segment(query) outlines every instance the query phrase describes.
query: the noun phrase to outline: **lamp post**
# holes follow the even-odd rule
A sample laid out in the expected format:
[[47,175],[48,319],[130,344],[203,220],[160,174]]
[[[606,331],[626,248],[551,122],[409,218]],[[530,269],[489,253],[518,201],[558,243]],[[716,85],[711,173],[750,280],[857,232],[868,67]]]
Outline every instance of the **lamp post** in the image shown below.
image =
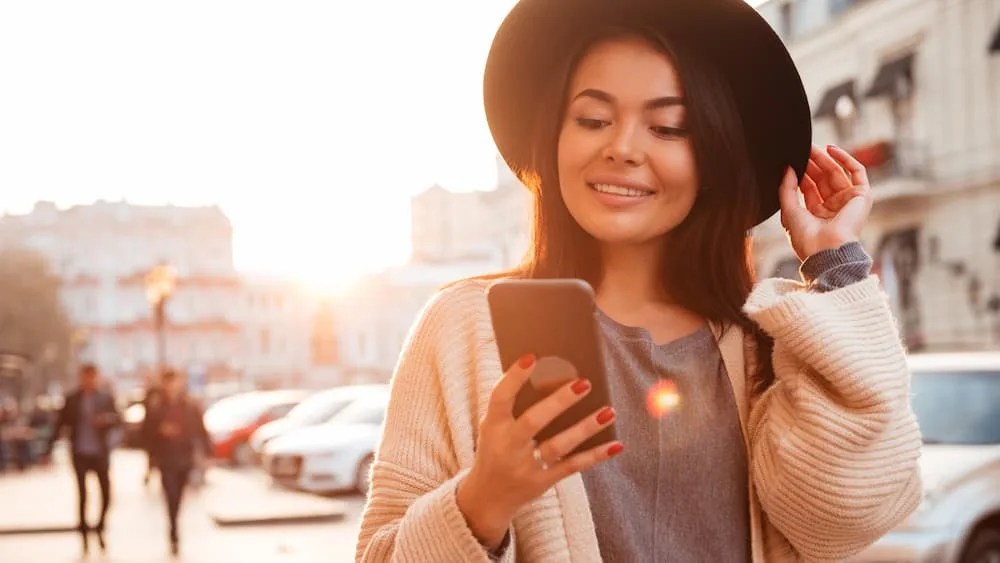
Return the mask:
[[154,328],[156,337],[156,353],[157,373],[162,374],[165,369],[165,307],[176,286],[176,273],[173,267],[166,264],[158,264],[146,275],[145,282],[146,299],[152,307]]

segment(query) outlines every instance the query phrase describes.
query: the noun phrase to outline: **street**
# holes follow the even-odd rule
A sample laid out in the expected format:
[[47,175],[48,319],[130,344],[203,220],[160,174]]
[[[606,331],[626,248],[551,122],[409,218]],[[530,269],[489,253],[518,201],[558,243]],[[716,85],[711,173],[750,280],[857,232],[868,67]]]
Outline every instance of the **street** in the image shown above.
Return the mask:
[[[71,468],[63,450],[58,452],[50,466],[32,468],[23,473],[9,472],[0,476],[0,561],[45,562],[93,561],[98,562],[157,562],[161,561],[206,562],[229,561],[262,562],[351,561],[364,498],[356,495],[327,498],[284,490],[270,484],[269,479],[256,469],[235,470],[219,467],[209,468],[204,487],[188,489],[181,512],[179,557],[169,556],[166,512],[158,479],[144,486],[145,457],[140,451],[120,450],[113,455],[111,468],[112,502],[106,523],[107,553],[101,553],[92,535],[89,557],[83,555],[79,534],[72,531],[37,532],[42,529],[75,527],[77,490]],[[88,506],[94,524],[99,509],[100,497],[96,479],[90,476]],[[295,519],[296,523],[274,523],[274,519]],[[217,520],[236,521],[231,525],[219,526]]]

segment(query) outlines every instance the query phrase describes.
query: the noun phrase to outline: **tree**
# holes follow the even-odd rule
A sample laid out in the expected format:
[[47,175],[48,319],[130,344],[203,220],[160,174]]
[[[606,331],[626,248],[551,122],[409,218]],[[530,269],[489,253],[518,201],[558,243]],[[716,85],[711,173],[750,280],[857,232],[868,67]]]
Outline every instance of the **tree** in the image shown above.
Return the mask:
[[54,375],[60,379],[64,377],[70,354],[71,327],[59,296],[60,280],[52,271],[44,257],[34,252],[21,249],[2,249],[0,253],[0,353],[19,355],[27,359],[28,365],[16,387],[15,393],[43,392],[44,380]]

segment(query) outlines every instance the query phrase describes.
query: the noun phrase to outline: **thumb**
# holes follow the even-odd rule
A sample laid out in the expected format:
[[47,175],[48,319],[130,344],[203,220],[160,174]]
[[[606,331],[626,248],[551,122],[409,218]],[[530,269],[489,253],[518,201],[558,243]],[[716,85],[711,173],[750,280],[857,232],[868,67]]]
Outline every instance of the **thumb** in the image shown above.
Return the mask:
[[799,200],[799,193],[797,181],[797,177],[791,167],[788,167],[779,188],[779,201],[782,213],[782,224],[786,229],[793,223],[800,220],[803,213],[807,212]]

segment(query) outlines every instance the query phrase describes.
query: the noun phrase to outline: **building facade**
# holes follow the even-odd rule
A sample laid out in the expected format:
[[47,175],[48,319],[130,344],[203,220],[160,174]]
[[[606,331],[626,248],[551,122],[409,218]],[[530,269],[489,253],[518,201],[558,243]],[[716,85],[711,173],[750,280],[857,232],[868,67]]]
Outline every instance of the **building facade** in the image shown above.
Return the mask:
[[313,352],[312,344],[314,327],[313,320],[317,313],[317,299],[307,290],[298,284],[282,280],[244,276],[242,280],[242,289],[238,311],[242,339],[240,351],[236,364],[246,386],[258,388],[284,388],[312,386]]
[[498,184],[492,191],[454,192],[435,186],[413,197],[411,201],[411,236],[412,244],[411,261],[417,263],[440,263],[470,261],[496,261],[508,268],[520,263],[529,245],[530,236],[531,202],[529,193],[514,176],[504,162],[497,158]]
[[[868,169],[876,202],[862,241],[875,259],[875,268],[891,300],[904,340],[912,351],[995,348],[1000,344],[1000,0],[771,0],[758,8],[785,40],[801,73],[813,111],[815,144],[835,143],[851,151]],[[754,232],[758,274],[797,277],[798,260],[792,255],[777,216]]]
[[78,360],[96,362],[105,374],[122,386],[141,385],[156,369],[159,358],[152,308],[146,297],[145,276],[158,264],[170,264],[176,273],[176,286],[165,307],[164,359],[168,365],[191,371],[203,379],[230,377],[234,372],[234,360],[239,354],[241,339],[237,310],[241,285],[232,263],[232,227],[227,217],[216,207],[137,206],[122,202],[102,202],[60,210],[53,203],[39,202],[29,214],[0,217],[0,239],[4,244],[24,246],[45,256],[62,281],[61,298],[76,331]]
[[346,383],[388,382],[404,344],[420,312],[434,294],[449,283],[465,278],[498,270],[499,263],[492,261],[458,261],[445,263],[413,263],[393,268],[369,276],[339,296],[336,304],[335,327],[334,331],[337,336],[341,380]]
[[498,158],[498,184],[493,191],[455,193],[436,186],[412,198],[412,253],[410,263],[369,276],[341,295],[334,306],[338,362],[344,382],[386,381],[397,363],[401,350],[421,310],[435,293],[450,282],[465,278],[509,269],[521,263],[529,247],[531,223],[531,197],[502,161]]

